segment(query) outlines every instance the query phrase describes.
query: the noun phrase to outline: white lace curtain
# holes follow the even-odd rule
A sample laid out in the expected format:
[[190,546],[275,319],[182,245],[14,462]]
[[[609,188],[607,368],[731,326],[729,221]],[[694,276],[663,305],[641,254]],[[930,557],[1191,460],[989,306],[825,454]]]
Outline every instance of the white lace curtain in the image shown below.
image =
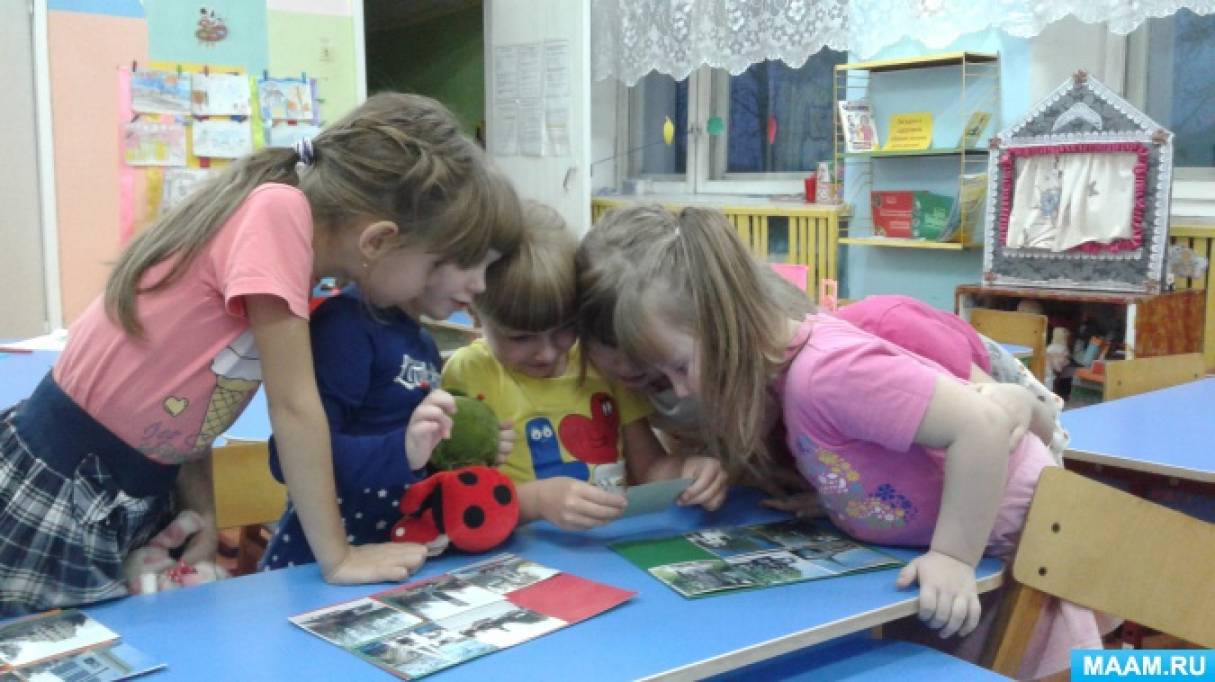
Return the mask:
[[796,67],[824,47],[849,52],[852,59],[864,59],[909,36],[932,49],[943,48],[965,34],[994,27],[1016,37],[1033,37],[1048,24],[1070,14],[1087,23],[1107,22],[1111,32],[1128,34],[1148,18],[1167,16],[1185,7],[1199,14],[1215,13],[1215,0],[592,0],[592,70],[595,80],[614,77],[631,86],[652,70],[681,79],[703,64],[723,68],[736,75],[754,63],[776,58]]

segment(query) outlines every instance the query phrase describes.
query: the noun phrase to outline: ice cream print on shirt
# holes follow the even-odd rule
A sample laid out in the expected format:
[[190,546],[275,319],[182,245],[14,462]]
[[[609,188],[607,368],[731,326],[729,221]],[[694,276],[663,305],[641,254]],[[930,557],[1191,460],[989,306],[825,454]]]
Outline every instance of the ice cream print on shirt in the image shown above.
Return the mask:
[[438,370],[425,361],[413,359],[410,355],[403,353],[399,375],[393,381],[409,390],[414,390],[419,388],[426,389],[438,387],[440,383],[440,374]]
[[262,379],[260,362],[252,331],[248,330],[242,334],[218,354],[212,362],[211,369],[216,376],[216,386],[211,394],[199,434],[195,442],[195,450],[207,447],[232,424],[259,387]]

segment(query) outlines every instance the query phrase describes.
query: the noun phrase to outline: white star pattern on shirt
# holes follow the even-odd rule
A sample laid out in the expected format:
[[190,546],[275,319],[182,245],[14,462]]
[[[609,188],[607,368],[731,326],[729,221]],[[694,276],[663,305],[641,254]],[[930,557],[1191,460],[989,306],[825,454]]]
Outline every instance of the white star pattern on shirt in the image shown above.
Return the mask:
[[340,497],[338,497],[336,501],[337,501],[337,504],[342,505],[343,503],[343,499]]
[[356,512],[355,515],[355,519],[361,519],[364,517],[363,516],[362,512]]
[[376,523],[376,530],[380,530],[384,529],[387,525],[386,521],[382,520],[381,520]]
[[365,488],[363,492],[365,493],[363,494],[370,494],[371,490],[370,488]]
[[355,539],[354,535],[347,535],[346,539],[348,543],[352,543],[356,540]]
[[387,495],[387,490],[385,489],[381,489],[377,492],[377,496],[380,498],[385,498]]
[[283,536],[283,542],[285,543],[289,543],[291,539],[290,535],[285,533]]

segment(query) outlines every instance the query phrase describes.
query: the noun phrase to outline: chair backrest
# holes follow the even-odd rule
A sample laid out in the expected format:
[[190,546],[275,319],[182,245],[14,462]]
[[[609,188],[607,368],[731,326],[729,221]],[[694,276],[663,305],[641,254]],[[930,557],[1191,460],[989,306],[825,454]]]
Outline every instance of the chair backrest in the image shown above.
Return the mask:
[[230,443],[212,450],[213,487],[215,495],[217,527],[222,529],[265,524],[278,521],[286,508],[286,487],[273,478],[269,470],[267,444],[263,442],[247,443]]
[[807,291],[809,269],[806,265],[783,263],[768,263],[769,267],[783,278],[788,281],[802,291]]
[[1104,393],[1105,400],[1111,400],[1185,383],[1202,378],[1205,372],[1204,356],[1200,353],[1191,353],[1107,362],[1105,366],[1106,377]]
[[975,330],[987,337],[999,342],[1021,345],[1032,349],[1030,370],[1041,381],[1045,376],[1045,352],[1048,321],[1046,315],[979,308],[970,309],[970,323]]
[[[1215,580],[1211,580],[1210,562],[1215,553],[1215,526],[1062,468],[1045,468],[1036,489],[1012,570],[1021,592],[1046,594],[1150,627],[1205,647],[1215,647]],[[993,661],[993,669],[1003,674],[1016,675],[1041,599],[1017,599]]]

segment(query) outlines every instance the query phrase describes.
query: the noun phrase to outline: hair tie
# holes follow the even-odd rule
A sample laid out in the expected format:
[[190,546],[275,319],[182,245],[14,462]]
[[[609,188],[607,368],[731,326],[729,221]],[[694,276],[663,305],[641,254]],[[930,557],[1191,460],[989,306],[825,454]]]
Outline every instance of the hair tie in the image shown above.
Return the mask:
[[312,166],[315,160],[315,154],[311,138],[301,138],[295,142],[294,149],[300,162],[305,166]]

